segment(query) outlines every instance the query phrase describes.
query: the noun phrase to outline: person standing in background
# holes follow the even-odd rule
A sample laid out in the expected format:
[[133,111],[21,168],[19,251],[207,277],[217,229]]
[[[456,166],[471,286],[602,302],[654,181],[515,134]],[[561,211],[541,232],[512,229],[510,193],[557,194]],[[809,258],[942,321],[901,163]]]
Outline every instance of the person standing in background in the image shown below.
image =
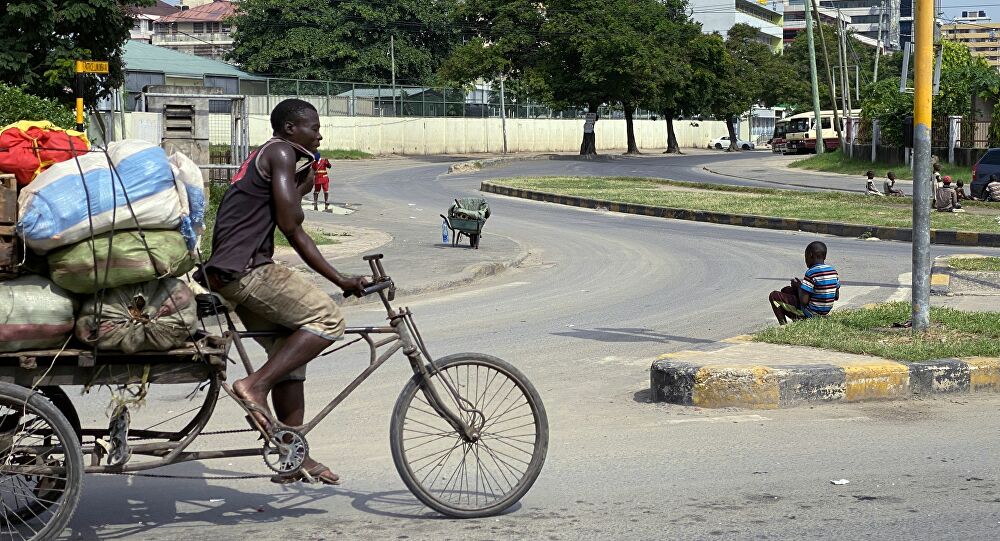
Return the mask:
[[317,151],[314,155],[315,160],[312,166],[314,171],[313,209],[318,211],[318,196],[321,189],[323,191],[325,207],[324,211],[328,212],[330,210],[329,205],[329,183],[328,170],[331,166],[331,162]]

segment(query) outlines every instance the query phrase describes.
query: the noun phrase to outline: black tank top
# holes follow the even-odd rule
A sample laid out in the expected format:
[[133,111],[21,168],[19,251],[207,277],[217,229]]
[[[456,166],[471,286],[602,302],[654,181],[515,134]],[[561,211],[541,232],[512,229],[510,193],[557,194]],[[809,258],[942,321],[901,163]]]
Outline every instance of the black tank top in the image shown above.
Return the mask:
[[263,150],[273,144],[289,145],[296,152],[296,183],[301,186],[305,182],[314,159],[312,153],[301,146],[280,138],[272,138],[250,155],[233,178],[218,207],[212,242],[212,254],[205,266],[206,271],[214,275],[222,282],[229,282],[244,275],[256,267],[273,262],[276,215],[272,192],[271,179],[262,172],[258,164],[258,158]]

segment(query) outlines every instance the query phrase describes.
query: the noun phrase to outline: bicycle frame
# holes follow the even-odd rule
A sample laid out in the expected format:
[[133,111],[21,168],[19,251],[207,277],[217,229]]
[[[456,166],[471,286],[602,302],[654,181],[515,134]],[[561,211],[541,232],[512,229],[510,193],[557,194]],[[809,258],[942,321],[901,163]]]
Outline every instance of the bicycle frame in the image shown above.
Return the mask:
[[[414,374],[421,377],[424,382],[421,389],[430,406],[468,441],[477,441],[482,425],[474,426],[445,406],[426,366],[434,363],[413,320],[411,311],[407,308],[394,309],[390,303],[394,297],[395,287],[391,279],[385,273],[381,263],[382,254],[363,257],[372,267],[373,284],[366,288],[365,294],[377,293],[388,315],[389,326],[348,327],[345,331],[345,336],[355,335],[359,337],[323,352],[320,356],[329,355],[364,340],[370,348],[369,365],[309,421],[298,427],[289,427],[305,435],[317,426],[363,382],[397,352],[401,350],[408,359]],[[267,331],[238,331],[229,315],[225,313],[228,330],[223,335],[236,349],[247,375],[253,374],[254,369],[242,341],[243,338],[260,338],[279,337],[282,333]],[[446,378],[442,378],[444,385],[455,404],[474,421],[477,417],[485,422],[485,416],[464,399]],[[242,403],[228,384],[222,384],[223,389],[238,402]],[[387,335],[379,340],[373,339],[373,335]],[[380,354],[378,350],[384,347],[389,348]]]

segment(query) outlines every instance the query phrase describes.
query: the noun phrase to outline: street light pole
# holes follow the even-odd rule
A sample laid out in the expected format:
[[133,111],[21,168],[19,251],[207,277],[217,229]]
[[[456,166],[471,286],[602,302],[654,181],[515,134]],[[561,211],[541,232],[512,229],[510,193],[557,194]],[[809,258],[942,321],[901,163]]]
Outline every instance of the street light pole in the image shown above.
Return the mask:
[[914,121],[914,162],[912,257],[912,328],[919,333],[928,330],[930,323],[930,211],[929,205],[932,184],[931,161],[931,139],[934,61],[933,56],[934,22],[934,0],[916,0],[915,32]]

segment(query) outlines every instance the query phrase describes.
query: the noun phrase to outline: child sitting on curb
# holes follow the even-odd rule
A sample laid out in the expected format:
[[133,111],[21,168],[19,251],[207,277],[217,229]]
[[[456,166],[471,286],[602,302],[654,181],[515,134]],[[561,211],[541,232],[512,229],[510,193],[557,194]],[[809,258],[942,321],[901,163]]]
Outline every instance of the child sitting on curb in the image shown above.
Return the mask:
[[774,314],[780,325],[786,325],[788,319],[794,320],[829,315],[835,301],[839,300],[840,283],[838,271],[826,263],[827,247],[823,242],[815,241],[807,246],[805,252],[805,262],[808,268],[803,279],[793,278],[790,285],[770,294],[769,299]]

